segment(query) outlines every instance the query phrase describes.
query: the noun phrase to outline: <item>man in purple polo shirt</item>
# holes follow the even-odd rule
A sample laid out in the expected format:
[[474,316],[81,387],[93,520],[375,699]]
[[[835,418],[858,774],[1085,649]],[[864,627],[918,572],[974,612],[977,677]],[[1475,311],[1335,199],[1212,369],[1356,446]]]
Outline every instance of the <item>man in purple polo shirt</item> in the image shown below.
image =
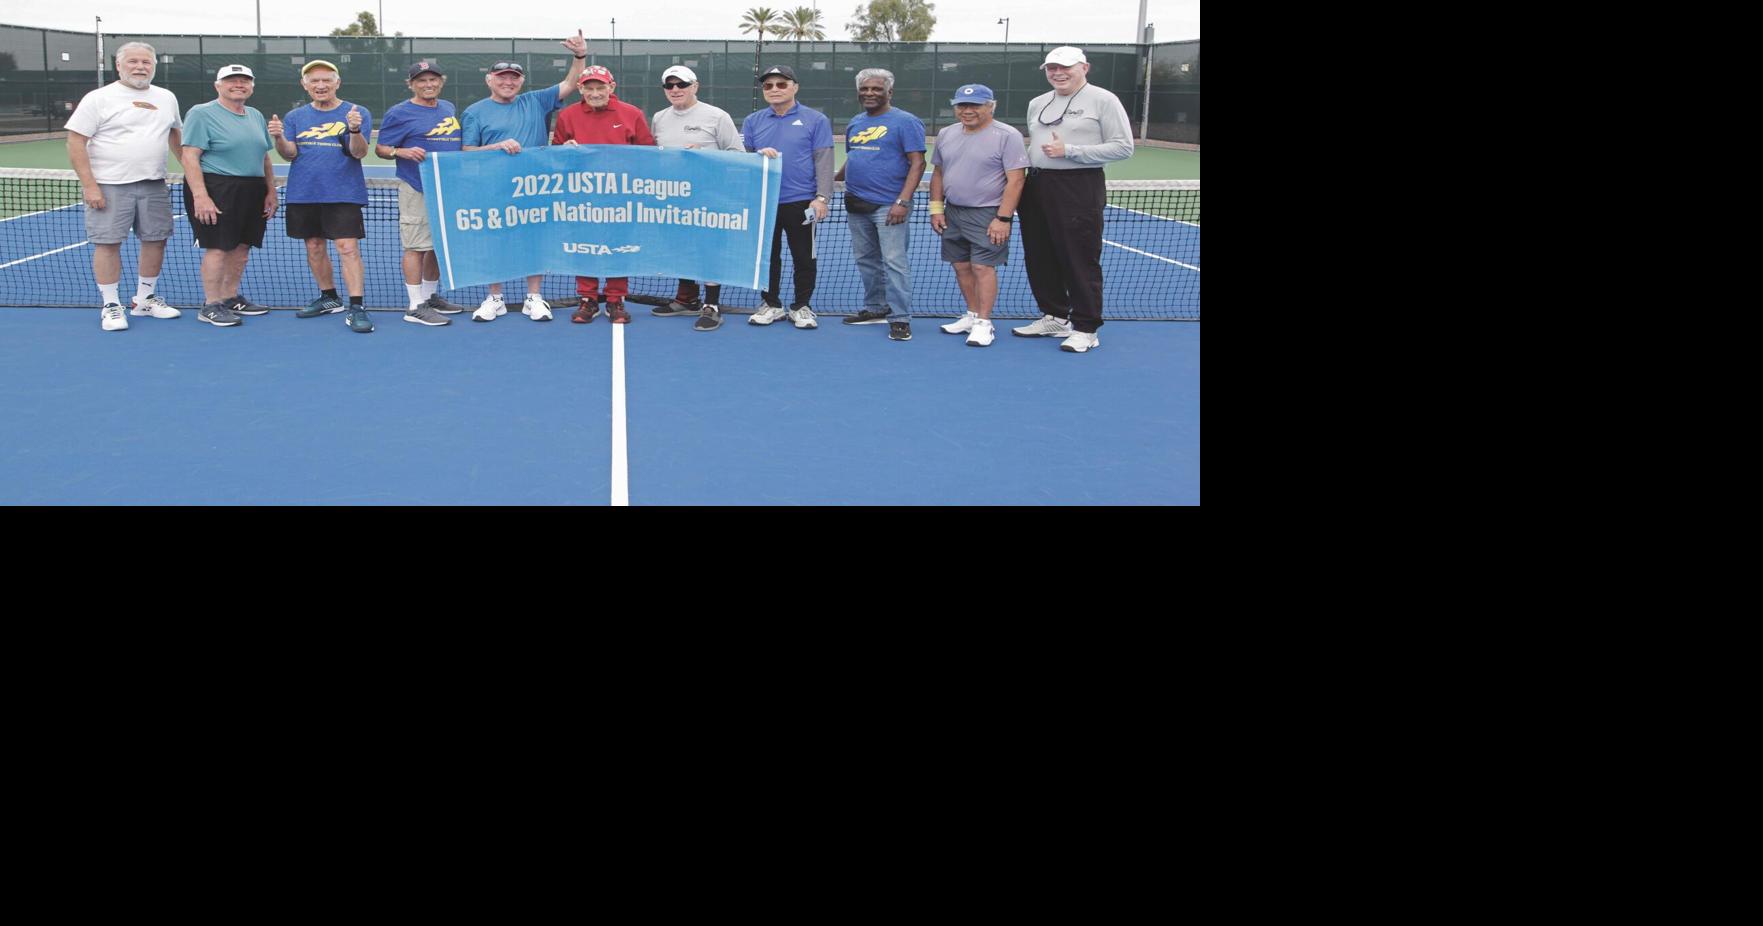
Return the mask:
[[1030,164],[1021,132],[996,120],[994,94],[988,86],[972,84],[957,88],[951,102],[959,123],[940,130],[932,157],[933,171],[930,195],[930,224],[942,238],[942,259],[951,263],[967,306],[963,317],[940,328],[948,334],[967,334],[968,346],[988,347],[996,337],[991,317],[998,290],[997,268],[1006,263],[1012,222]]

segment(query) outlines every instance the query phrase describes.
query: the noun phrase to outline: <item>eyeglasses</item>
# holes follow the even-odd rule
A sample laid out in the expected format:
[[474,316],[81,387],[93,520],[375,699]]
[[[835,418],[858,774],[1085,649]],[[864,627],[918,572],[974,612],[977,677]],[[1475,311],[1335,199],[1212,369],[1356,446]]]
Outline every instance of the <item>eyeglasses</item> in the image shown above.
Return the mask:
[[789,86],[789,82],[784,82],[772,83],[768,82],[761,85],[763,89],[769,90],[778,89],[784,89]]
[[681,89],[692,86],[692,83],[670,82],[664,82],[663,87],[669,90]]

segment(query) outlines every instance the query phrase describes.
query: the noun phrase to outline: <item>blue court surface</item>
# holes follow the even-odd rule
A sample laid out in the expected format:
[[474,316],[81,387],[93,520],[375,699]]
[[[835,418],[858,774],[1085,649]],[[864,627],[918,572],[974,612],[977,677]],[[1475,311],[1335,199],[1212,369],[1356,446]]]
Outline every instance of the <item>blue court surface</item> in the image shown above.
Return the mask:
[[[1061,351],[1057,340],[1014,338],[1003,323],[996,344],[980,350],[936,329],[945,319],[919,319],[911,342],[890,342],[884,326],[847,327],[824,315],[819,330],[749,326],[745,315],[730,315],[718,332],[694,332],[689,318],[656,318],[634,304],[634,321],[618,335],[605,319],[574,326],[561,306],[554,323],[534,323],[517,312],[485,325],[461,315],[443,329],[403,323],[401,313],[375,311],[376,333],[352,334],[338,315],[303,320],[282,309],[223,330],[197,322],[193,309],[174,321],[131,317],[128,332],[102,332],[97,309],[0,308],[0,504],[611,504],[620,485],[633,505],[1155,505],[1200,503],[1200,323],[1111,321],[1100,330],[1101,348],[1081,356]],[[615,440],[615,341],[622,341],[625,454]]]

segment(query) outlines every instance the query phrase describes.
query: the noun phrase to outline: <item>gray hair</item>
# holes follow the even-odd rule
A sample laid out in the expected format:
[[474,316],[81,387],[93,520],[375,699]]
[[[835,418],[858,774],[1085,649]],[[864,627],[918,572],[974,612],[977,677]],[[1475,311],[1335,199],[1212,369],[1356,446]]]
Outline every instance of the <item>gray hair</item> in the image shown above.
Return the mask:
[[115,52],[114,59],[119,68],[124,55],[131,49],[140,48],[145,49],[155,60],[157,64],[157,54],[155,49],[151,45],[144,42],[132,41],[119,46]]
[[872,78],[879,78],[883,80],[886,89],[891,91],[895,83],[895,77],[890,71],[879,68],[868,68],[858,72],[856,79],[856,85],[859,89],[865,81]]

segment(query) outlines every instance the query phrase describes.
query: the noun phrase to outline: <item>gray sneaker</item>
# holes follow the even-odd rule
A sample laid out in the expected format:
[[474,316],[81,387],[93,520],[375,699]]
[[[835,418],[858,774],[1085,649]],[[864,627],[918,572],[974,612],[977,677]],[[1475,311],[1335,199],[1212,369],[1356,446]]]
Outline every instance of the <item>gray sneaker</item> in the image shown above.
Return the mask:
[[267,307],[255,304],[249,298],[240,294],[235,296],[235,300],[230,306],[231,310],[238,315],[253,316],[268,314],[271,310]]
[[658,317],[670,317],[697,316],[701,314],[703,307],[703,303],[697,300],[685,302],[675,299],[664,306],[657,306],[652,309],[651,314]]
[[693,323],[694,330],[701,331],[708,331],[715,330],[722,325],[722,314],[718,305],[707,303],[704,304],[698,319]]
[[450,302],[441,297],[439,293],[434,293],[424,303],[443,315],[459,314],[465,311],[465,307]]
[[425,301],[406,313],[403,321],[430,326],[443,326],[451,324],[451,320],[445,317],[430,303]]
[[242,324],[242,319],[224,302],[206,304],[198,313],[197,320],[221,327],[236,326]]

